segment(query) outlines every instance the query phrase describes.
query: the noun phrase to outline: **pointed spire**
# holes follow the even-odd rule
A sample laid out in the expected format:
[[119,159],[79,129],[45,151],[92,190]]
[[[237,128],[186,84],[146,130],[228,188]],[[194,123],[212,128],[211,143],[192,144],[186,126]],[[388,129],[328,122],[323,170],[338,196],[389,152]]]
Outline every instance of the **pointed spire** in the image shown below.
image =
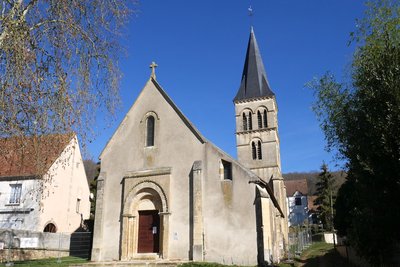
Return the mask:
[[261,97],[270,97],[275,96],[271,89],[269,85],[263,63],[254,32],[253,27],[251,27],[251,30],[247,50],[245,62],[243,71],[242,76],[241,84],[234,101],[254,98]]

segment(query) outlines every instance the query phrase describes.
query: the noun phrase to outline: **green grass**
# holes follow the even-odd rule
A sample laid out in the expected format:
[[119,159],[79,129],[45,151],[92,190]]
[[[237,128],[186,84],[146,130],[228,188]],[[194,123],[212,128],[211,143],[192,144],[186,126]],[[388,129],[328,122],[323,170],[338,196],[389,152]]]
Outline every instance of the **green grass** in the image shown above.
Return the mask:
[[[177,266],[182,267],[224,267],[226,266],[233,267],[237,266],[236,267],[239,265],[225,265],[217,263],[203,262],[187,262],[189,263],[184,263]],[[242,265],[241,267],[243,267]]]
[[301,255],[301,257],[306,258],[310,258],[319,257],[324,255],[329,252],[329,251],[334,249],[333,244],[329,244],[324,242],[317,242],[315,243],[314,243],[309,247],[305,250],[303,252]]
[[288,267],[292,266],[299,267],[299,266],[306,267],[334,267],[338,266],[345,267],[355,267],[346,261],[346,259],[342,258],[336,250],[334,249],[333,244],[329,244],[322,242],[316,242],[308,248],[302,252],[301,256],[295,258],[292,264],[284,263],[277,265],[280,267]]
[[277,265],[279,266],[277,267],[293,267],[294,265],[293,264],[285,263],[281,263]]
[[[13,262],[15,267],[27,267],[46,266],[68,267],[70,264],[76,264],[85,263],[89,261],[81,258],[73,257],[64,257],[59,259],[57,258],[52,258],[36,260],[19,261]],[[7,264],[4,263],[0,264],[0,267],[7,266],[5,265]]]

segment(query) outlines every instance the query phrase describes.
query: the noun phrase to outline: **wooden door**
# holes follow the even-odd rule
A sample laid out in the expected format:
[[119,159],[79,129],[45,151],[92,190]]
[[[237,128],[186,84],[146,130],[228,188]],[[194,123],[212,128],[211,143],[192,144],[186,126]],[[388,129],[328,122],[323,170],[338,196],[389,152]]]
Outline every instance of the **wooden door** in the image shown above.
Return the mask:
[[159,253],[159,246],[160,218],[157,210],[148,210],[146,211],[139,211],[139,219],[138,242],[138,253]]

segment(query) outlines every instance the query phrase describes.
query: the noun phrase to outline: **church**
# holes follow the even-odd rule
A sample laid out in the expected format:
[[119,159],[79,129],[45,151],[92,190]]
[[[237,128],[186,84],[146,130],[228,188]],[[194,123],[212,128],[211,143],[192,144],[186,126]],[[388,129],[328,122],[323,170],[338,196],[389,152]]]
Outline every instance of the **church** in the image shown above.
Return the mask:
[[205,138],[175,104],[156,79],[154,62],[152,66],[152,74],[143,89],[100,155],[101,172],[98,178],[92,261],[123,261],[148,260],[183,261],[202,261],[241,265],[266,265],[273,262],[279,262],[287,252],[288,234],[286,195],[281,169],[277,114],[278,109],[274,93],[269,84],[253,29],[251,29],[240,85],[234,100],[236,123],[236,142],[238,159],[233,158]]

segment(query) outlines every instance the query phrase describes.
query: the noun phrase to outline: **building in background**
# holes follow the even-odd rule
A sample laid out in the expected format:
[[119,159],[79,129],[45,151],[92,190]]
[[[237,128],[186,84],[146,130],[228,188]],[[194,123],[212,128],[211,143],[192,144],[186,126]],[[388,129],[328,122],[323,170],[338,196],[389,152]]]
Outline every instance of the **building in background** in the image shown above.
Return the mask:
[[308,200],[308,188],[306,179],[302,179],[300,180],[285,180],[286,192],[288,207],[288,218],[289,226],[297,226],[302,225],[308,222],[309,215]]
[[81,227],[84,220],[89,218],[90,207],[89,190],[77,137],[73,134],[61,134],[57,135],[48,135],[37,137],[17,137],[0,140],[0,229],[25,230],[39,232],[72,232]]

